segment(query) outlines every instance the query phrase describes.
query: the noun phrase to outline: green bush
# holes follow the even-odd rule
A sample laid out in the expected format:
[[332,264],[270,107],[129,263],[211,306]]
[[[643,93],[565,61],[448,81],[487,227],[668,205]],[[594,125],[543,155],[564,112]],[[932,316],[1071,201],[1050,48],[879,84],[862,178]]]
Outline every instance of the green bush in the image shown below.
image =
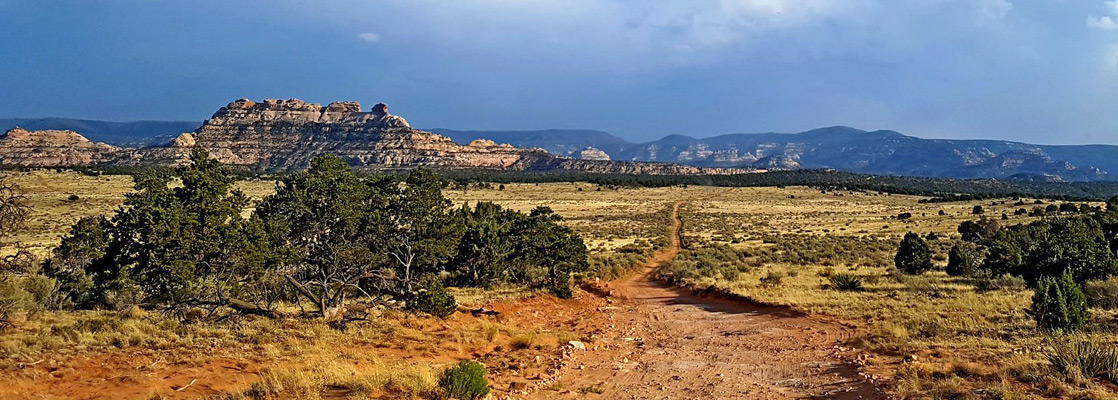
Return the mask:
[[483,398],[489,393],[489,388],[485,377],[486,373],[485,367],[480,363],[473,361],[463,361],[444,371],[439,381],[439,387],[443,389],[449,398],[467,400],[471,400]]
[[843,274],[834,274],[829,276],[829,280],[832,288],[842,291],[860,291],[864,290],[863,283],[861,279],[857,276],[852,274],[841,273]]
[[1043,278],[1039,280],[1033,297],[1032,304],[1028,312],[1037,323],[1038,328],[1049,331],[1062,331],[1069,332],[1077,330],[1083,326],[1087,318],[1087,305],[1085,296],[1070,274],[1066,273],[1059,278]]
[[457,308],[457,304],[456,300],[445,288],[441,280],[433,276],[428,276],[422,280],[421,287],[414,300],[408,304],[408,308],[413,311],[423,312],[439,318],[445,318],[453,314]]
[[975,268],[975,263],[971,255],[966,251],[962,249],[959,245],[955,245],[950,250],[948,254],[948,263],[946,269],[946,273],[951,276],[970,276],[974,274]]
[[895,264],[898,269],[908,274],[916,275],[921,274],[933,268],[930,250],[924,239],[920,235],[910,232],[903,237],[894,259]]

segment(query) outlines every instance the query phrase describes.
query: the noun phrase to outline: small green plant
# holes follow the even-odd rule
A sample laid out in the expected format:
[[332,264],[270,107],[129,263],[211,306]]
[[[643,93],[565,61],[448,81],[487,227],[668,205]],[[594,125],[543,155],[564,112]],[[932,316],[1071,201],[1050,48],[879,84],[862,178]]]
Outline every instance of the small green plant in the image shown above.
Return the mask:
[[595,385],[589,385],[584,387],[580,388],[580,392],[584,394],[589,393],[600,394],[604,393],[604,389]]
[[439,318],[445,318],[453,314],[457,308],[457,303],[455,299],[451,294],[447,292],[441,280],[433,276],[429,276],[423,280],[421,289],[412,302],[411,301],[408,308],[414,311],[426,313]]
[[834,274],[829,277],[829,280],[832,288],[842,291],[860,291],[864,290],[863,283],[859,277],[853,274],[840,273],[838,274]]
[[463,361],[444,371],[439,381],[439,386],[450,399],[472,400],[484,398],[490,392],[486,378],[486,370],[483,365],[475,361]]
[[1075,331],[1082,327],[1087,318],[1087,305],[1085,296],[1070,274],[1065,273],[1059,278],[1044,277],[1039,280],[1032,300],[1032,304],[1028,312],[1036,321],[1038,328],[1048,331],[1061,331],[1068,332]]

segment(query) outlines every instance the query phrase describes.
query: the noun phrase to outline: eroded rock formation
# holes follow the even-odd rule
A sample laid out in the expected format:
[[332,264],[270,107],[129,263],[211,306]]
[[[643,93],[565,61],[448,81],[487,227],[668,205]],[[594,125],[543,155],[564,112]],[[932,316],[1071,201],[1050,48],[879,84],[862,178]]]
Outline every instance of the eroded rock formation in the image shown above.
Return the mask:
[[[108,164],[140,165],[176,165],[186,162],[191,149],[196,146],[204,148],[215,158],[224,164],[262,170],[284,170],[305,168],[315,156],[326,153],[338,155],[356,168],[389,169],[423,166],[440,169],[570,170],[605,173],[666,174],[727,173],[725,169],[709,169],[671,164],[635,162],[609,162],[604,152],[588,149],[580,154],[579,160],[554,156],[541,149],[524,149],[488,140],[476,140],[466,145],[454,144],[449,137],[411,128],[404,118],[390,114],[386,104],[380,102],[365,112],[358,102],[335,102],[325,106],[295,99],[254,101],[241,98],[221,108],[196,131],[180,135],[163,146],[121,150],[110,146],[83,157],[61,147],[29,145],[7,149],[13,154],[5,163],[26,163],[36,147],[43,155],[32,165],[41,166]],[[97,145],[70,131],[71,145],[83,148]]]
[[97,164],[105,161],[116,155],[121,150],[114,146],[93,142],[73,131],[52,130],[30,131],[20,128],[16,128],[6,132],[0,140],[0,164],[38,167],[81,166]]

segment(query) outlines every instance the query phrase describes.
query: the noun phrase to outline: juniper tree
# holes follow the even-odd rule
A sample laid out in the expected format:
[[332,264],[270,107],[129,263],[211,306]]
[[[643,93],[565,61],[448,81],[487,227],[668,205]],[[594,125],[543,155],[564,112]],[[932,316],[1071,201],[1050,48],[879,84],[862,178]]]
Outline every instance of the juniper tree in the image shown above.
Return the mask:
[[932,269],[933,265],[931,259],[930,249],[922,237],[916,233],[910,232],[903,237],[894,259],[896,268],[908,274],[921,274]]

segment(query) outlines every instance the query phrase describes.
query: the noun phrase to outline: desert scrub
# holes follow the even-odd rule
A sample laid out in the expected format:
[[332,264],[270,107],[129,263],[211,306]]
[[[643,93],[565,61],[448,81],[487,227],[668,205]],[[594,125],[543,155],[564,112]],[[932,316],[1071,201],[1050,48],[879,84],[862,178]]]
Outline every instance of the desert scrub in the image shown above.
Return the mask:
[[511,339],[510,344],[511,347],[516,350],[520,350],[529,348],[535,343],[536,337],[536,333],[534,332],[522,333],[524,334],[517,335]]
[[887,239],[866,237],[830,235],[826,236],[808,235],[794,235],[788,234],[764,236],[763,242],[774,245],[755,250],[755,259],[750,261],[752,265],[759,266],[768,264],[816,265],[833,266],[842,264],[855,265],[886,266],[896,245],[895,241]]
[[426,313],[439,318],[447,318],[455,312],[457,307],[457,303],[453,295],[450,294],[443,285],[442,281],[436,277],[432,276],[428,276],[423,279],[419,292],[414,300],[408,304],[408,308],[415,311]]
[[776,287],[781,285],[783,281],[785,275],[783,273],[771,271],[764,276],[759,279],[759,282],[762,287]]
[[438,383],[439,387],[443,390],[445,395],[452,399],[473,400],[483,398],[488,395],[489,389],[486,377],[486,371],[483,365],[474,361],[463,361],[444,371]]
[[385,391],[414,397],[432,392],[437,386],[433,375],[428,367],[415,365],[390,365],[377,360],[356,363],[337,360],[328,362],[320,362],[309,366],[296,368],[265,369],[261,372],[259,381],[243,392],[212,397],[219,400],[282,400],[315,400],[322,399],[324,393],[339,392],[351,398],[367,397],[374,392]]
[[862,281],[859,277],[853,274],[842,273],[840,274],[834,274],[829,276],[828,278],[831,288],[842,291],[862,291],[864,288]]
[[1112,381],[1118,379],[1118,349],[1113,342],[1107,341],[1096,335],[1083,335],[1079,334],[1063,335],[1050,335],[1046,341],[1049,347],[1046,355],[1053,368],[1062,374],[1068,381],[1077,383],[1089,379],[1106,379]]
[[1084,293],[1086,297],[1088,305],[1093,308],[1108,309],[1106,310],[1118,309],[1118,278],[1113,277],[1108,279],[1099,281],[1089,281],[1084,286]]

